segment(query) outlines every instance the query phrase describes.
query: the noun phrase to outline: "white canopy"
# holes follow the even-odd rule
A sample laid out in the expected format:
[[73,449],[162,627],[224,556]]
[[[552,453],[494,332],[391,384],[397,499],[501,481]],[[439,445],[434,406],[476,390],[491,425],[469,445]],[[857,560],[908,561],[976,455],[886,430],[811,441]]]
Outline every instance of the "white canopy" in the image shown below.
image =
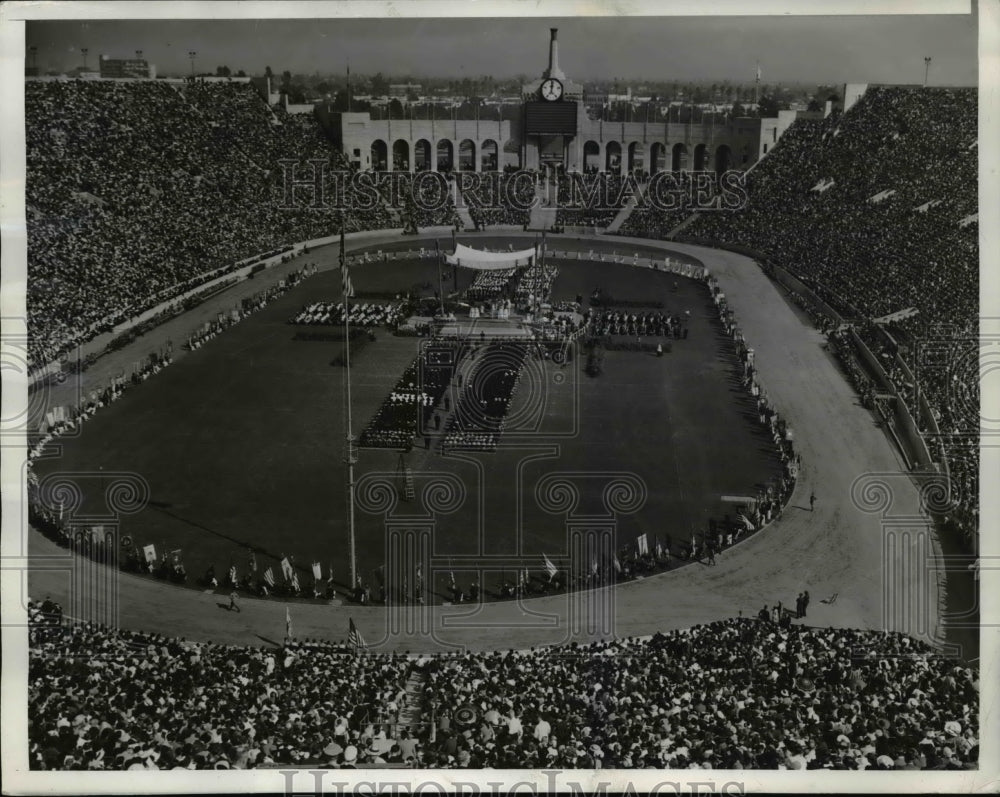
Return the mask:
[[509,269],[521,265],[528,265],[536,255],[535,249],[531,248],[517,251],[497,252],[492,252],[477,250],[462,244],[456,244],[456,249],[454,253],[445,255],[447,264],[479,270],[494,270]]

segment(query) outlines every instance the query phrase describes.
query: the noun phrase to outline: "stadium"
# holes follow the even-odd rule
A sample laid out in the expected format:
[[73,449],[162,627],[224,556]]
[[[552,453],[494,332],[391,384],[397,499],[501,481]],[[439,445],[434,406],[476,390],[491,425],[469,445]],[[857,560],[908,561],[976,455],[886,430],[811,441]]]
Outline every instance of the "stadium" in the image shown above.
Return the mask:
[[742,117],[703,112],[700,121],[606,121],[588,116],[585,86],[566,76],[552,27],[543,71],[525,81],[510,119],[380,119],[326,102],[297,107],[265,78],[197,77],[180,78],[30,75],[25,79],[27,322],[21,353],[29,383],[23,517],[27,569],[29,770],[424,769],[970,770],[979,767],[979,266],[977,88],[845,83],[824,106]]

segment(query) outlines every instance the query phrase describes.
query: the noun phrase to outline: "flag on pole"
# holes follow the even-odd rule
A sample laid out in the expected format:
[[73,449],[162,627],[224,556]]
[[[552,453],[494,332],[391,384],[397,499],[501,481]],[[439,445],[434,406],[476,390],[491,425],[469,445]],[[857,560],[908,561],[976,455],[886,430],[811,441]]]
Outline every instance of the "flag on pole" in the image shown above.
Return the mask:
[[143,547],[143,551],[144,557],[146,562],[151,563],[156,563],[156,554],[155,545],[150,544]]
[[265,582],[269,587],[273,588],[275,585],[275,581],[272,568],[268,567],[265,571],[263,577]]
[[348,640],[349,644],[357,650],[360,649],[365,649],[367,646],[365,641],[360,632],[354,623],[353,619],[349,617],[349,631]]
[[742,512],[739,512],[738,515],[742,520],[745,526],[748,531],[753,531],[755,527],[753,522]]
[[756,81],[760,81],[762,76],[762,72],[761,67],[759,62],[758,60],[756,67]]
[[648,555],[649,550],[648,547],[648,539],[646,533],[643,533],[637,537],[637,548],[639,555]]
[[286,606],[286,638],[291,638],[293,634],[292,620],[290,612],[290,607]]
[[342,284],[343,294],[345,298],[353,298],[355,294],[350,275],[349,269],[345,261],[342,265]]
[[238,582],[237,575],[237,569],[235,565],[231,565],[230,569],[228,574],[230,583],[235,586]]
[[321,572],[321,564],[317,561],[312,563],[312,570],[313,576],[315,581],[319,581],[322,579]]
[[544,565],[547,572],[550,580],[555,576],[558,571],[557,567],[550,561],[547,555],[543,554]]
[[293,571],[291,579],[291,586],[296,592],[300,591],[300,587],[298,578],[297,573]]
[[616,572],[621,574],[622,568],[620,561],[615,553],[613,560],[613,564]]
[[288,557],[283,557],[280,563],[281,569],[285,580],[290,580],[292,576],[293,569]]

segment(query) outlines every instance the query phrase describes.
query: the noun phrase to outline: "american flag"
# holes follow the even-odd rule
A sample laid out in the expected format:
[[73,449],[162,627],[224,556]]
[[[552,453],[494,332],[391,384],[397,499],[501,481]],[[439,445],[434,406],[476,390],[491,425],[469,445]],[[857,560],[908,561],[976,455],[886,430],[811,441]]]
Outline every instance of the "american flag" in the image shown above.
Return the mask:
[[349,630],[348,641],[350,645],[356,649],[364,649],[368,646],[351,617],[349,620]]
[[272,568],[268,567],[265,571],[263,577],[265,582],[268,586],[274,588],[275,582]]
[[544,565],[550,579],[555,576],[558,571],[557,567],[550,561],[547,555],[543,554]]

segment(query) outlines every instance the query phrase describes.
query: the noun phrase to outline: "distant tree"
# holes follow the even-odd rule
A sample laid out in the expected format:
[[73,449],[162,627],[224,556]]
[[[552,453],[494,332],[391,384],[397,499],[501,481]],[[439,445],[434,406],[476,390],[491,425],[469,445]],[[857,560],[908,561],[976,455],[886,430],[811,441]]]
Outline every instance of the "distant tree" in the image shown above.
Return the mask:
[[387,95],[389,92],[389,80],[379,71],[371,80],[371,92],[373,96],[379,97]]
[[287,90],[291,83],[292,76],[290,71],[286,70],[282,73],[282,85]]
[[271,67],[270,66],[266,66],[265,71],[265,75],[268,79],[269,78],[273,77],[273,72]]
[[731,115],[734,117],[746,116],[746,110],[742,104],[738,101],[732,105]]
[[217,76],[227,77],[231,76],[231,69],[227,66],[218,66],[216,72]]
[[760,98],[758,110],[760,117],[776,117],[780,109],[777,101],[773,96],[765,95]]
[[815,112],[824,110],[817,98],[813,97],[809,102],[807,106],[807,110],[811,112]]
[[405,115],[404,108],[399,99],[393,98],[390,102],[388,108],[390,119],[402,119]]
[[317,92],[324,95],[329,94],[331,89],[331,85],[327,81],[323,80],[316,84],[315,88]]
[[242,70],[242,69],[238,71],[236,76],[242,78],[247,76],[244,70]]

